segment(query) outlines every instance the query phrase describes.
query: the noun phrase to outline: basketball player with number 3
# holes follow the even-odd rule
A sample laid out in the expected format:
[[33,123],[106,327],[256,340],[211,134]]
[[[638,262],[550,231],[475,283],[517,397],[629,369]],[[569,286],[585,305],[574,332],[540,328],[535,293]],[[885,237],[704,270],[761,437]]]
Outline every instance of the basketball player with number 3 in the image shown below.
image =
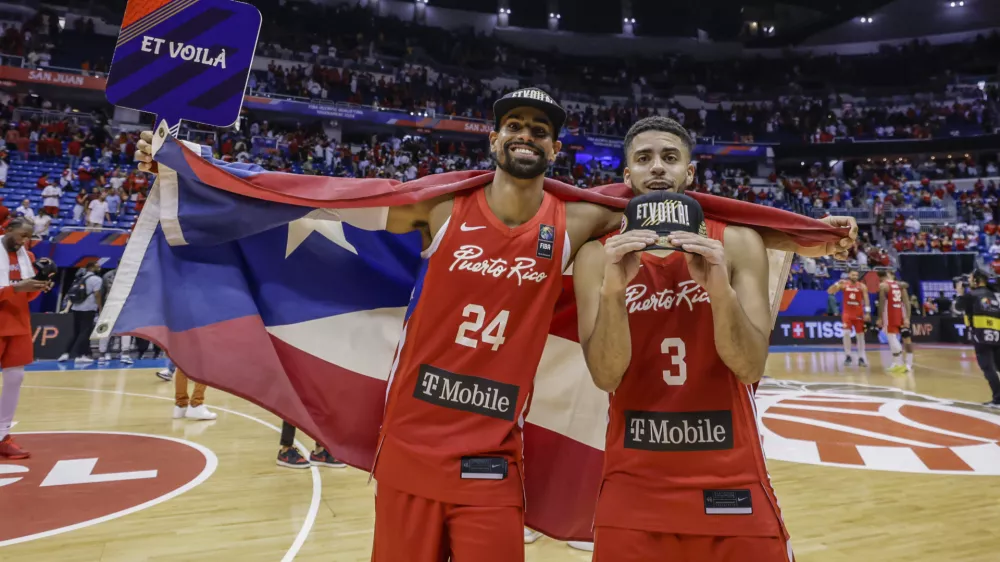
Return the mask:
[[654,117],[637,121],[625,139],[625,180],[636,194],[626,209],[621,234],[583,245],[576,259],[574,274],[581,344],[595,384],[611,394],[603,479],[595,519],[595,562],[649,562],[668,560],[787,562],[793,560],[788,538],[768,476],[756,423],[753,392],[764,371],[771,325],[768,291],[768,260],[763,240],[755,231],[705,219],[699,204],[681,192],[693,181],[692,142],[684,128],[670,119]]

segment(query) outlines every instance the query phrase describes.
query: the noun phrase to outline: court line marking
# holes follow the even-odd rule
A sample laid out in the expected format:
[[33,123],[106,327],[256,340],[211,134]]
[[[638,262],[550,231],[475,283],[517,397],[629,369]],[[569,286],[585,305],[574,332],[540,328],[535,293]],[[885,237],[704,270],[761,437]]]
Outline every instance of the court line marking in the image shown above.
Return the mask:
[[[315,466],[311,466],[310,470],[312,477],[312,495],[308,512],[297,536],[280,562],[291,562],[297,555],[311,531],[317,517],[320,504],[322,487],[319,469]],[[163,400],[173,402],[173,398],[114,390],[94,389],[37,385],[23,385],[23,388],[76,391],[85,392],[114,394]],[[212,406],[213,409],[236,415],[248,419],[271,429],[280,434],[282,430],[274,425],[249,414],[217,406]],[[308,450],[303,443],[296,439],[294,444],[303,450]]]
[[183,485],[167,493],[140,504],[103,516],[85,521],[0,542],[0,547],[12,545],[53,536],[85,528],[122,517],[154,506],[174,498],[192,489],[206,480],[214,473],[218,465],[218,460],[213,451],[200,444],[169,436],[128,432],[104,431],[38,431],[36,432],[19,432],[18,435],[49,434],[97,434],[134,436],[167,440],[189,446],[197,450],[205,457],[206,465],[196,477]]

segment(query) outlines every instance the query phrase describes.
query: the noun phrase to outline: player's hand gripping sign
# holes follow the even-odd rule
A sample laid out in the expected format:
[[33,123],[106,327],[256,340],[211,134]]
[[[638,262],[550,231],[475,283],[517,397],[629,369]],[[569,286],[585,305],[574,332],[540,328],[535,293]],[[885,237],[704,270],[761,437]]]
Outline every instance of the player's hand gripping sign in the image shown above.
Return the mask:
[[107,83],[106,96],[111,104],[156,114],[159,121],[166,121],[175,136],[182,119],[220,127],[232,126],[238,120],[261,23],[261,14],[254,6],[231,0],[128,0]]

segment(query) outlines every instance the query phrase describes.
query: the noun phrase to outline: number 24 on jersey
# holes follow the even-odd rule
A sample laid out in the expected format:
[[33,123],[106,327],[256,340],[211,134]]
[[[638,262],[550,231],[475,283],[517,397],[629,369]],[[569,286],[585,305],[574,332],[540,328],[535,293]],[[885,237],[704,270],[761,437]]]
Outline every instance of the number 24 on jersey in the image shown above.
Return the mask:
[[482,330],[485,319],[487,315],[484,307],[476,304],[468,304],[463,311],[463,317],[469,319],[460,325],[455,341],[457,344],[472,348],[477,348],[480,342],[490,345],[493,351],[497,351],[505,341],[504,335],[509,317],[509,311],[501,310],[489,323],[484,330]]

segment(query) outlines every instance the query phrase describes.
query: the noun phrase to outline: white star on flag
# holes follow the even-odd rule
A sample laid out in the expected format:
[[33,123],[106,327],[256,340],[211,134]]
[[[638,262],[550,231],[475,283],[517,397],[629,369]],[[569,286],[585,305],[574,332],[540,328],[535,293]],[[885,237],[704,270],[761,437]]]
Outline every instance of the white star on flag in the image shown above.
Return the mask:
[[288,235],[286,249],[286,259],[314,232],[318,232],[326,238],[341,247],[357,255],[357,249],[346,239],[342,221],[316,219],[311,217],[324,215],[323,210],[318,210],[288,224]]

